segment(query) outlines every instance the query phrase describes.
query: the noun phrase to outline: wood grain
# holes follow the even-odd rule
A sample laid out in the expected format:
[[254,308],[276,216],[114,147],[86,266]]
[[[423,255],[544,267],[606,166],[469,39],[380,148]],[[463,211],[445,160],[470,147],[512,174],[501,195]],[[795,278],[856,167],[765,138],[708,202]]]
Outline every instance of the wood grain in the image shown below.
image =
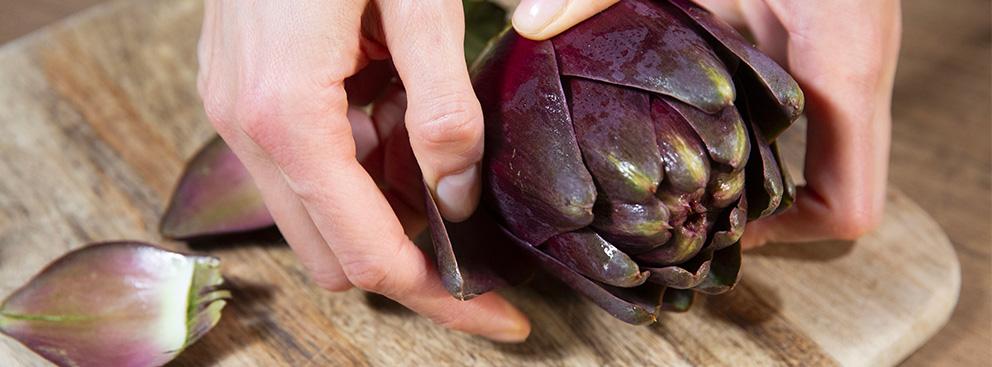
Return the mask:
[[[356,291],[333,295],[315,289],[287,247],[266,241],[192,246],[221,257],[236,298],[218,328],[185,353],[175,365],[398,365],[453,364],[508,365],[652,364],[685,365],[888,365],[900,361],[934,332],[946,318],[958,293],[957,261],[940,229],[904,195],[895,190],[889,193],[889,210],[881,229],[855,244],[826,243],[803,246],[777,245],[749,253],[742,286],[730,294],[702,301],[687,315],[666,315],[656,327],[634,327],[618,322],[547,278],[507,293],[535,320],[535,332],[525,345],[500,345],[442,330],[386,300]],[[194,89],[195,42],[199,20],[198,1],[162,1],[115,2],[0,49],[0,155],[0,258],[0,294],[7,293],[65,250],[91,240],[130,238],[159,241],[154,225],[182,163],[210,134]],[[0,339],[0,365],[37,365],[43,362],[10,339]],[[982,331],[951,326],[944,333],[982,337]],[[981,354],[980,348],[953,341],[944,346]],[[945,359],[942,354],[933,352],[916,364]],[[976,248],[988,259],[988,241]],[[182,243],[165,243],[169,248],[190,249]],[[928,113],[922,105],[910,118]],[[957,167],[978,177],[973,168]]]

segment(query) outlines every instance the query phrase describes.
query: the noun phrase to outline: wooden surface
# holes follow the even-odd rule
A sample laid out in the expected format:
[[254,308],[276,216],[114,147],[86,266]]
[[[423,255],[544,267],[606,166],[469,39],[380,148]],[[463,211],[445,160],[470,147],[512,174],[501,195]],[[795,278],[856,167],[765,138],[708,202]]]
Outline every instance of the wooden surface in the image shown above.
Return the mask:
[[[743,285],[732,294],[702,302],[688,315],[667,315],[660,326],[639,329],[615,321],[547,279],[509,294],[535,319],[535,333],[526,345],[502,346],[444,331],[385,301],[354,291],[336,296],[315,290],[286,247],[254,244],[198,247],[222,257],[237,298],[219,327],[185,354],[177,365],[242,365],[408,364],[420,362],[511,364],[534,363],[689,363],[761,364],[765,361],[808,365],[816,362],[871,365],[897,362],[936,328],[951,306],[956,290],[956,261],[939,229],[906,197],[893,189],[884,228],[853,245],[836,243],[771,247],[748,254]],[[40,267],[69,248],[91,240],[126,238],[156,240],[155,223],[183,160],[209,135],[193,87],[193,53],[198,22],[198,2],[139,2],[149,8],[114,4],[2,48],[0,57],[0,158],[0,280],[0,294],[8,293]],[[939,66],[954,72],[939,74],[941,83],[969,91],[971,104],[934,91],[926,102],[897,109],[892,177],[913,174],[920,187],[907,186],[918,200],[916,189],[958,178],[956,190],[941,190],[949,213],[970,224],[958,247],[974,251],[961,254],[963,264],[974,263],[955,321],[909,362],[923,364],[944,361],[987,362],[989,343],[979,344],[988,335],[988,174],[989,158],[972,152],[960,141],[983,143],[987,153],[988,123],[987,88],[988,66],[975,68],[967,59],[983,56],[979,50],[963,56],[948,50]],[[37,363],[38,359],[6,338],[0,345],[0,365]],[[920,74],[916,83],[932,82],[934,63],[926,51],[910,49],[903,54],[919,53],[908,68]],[[937,178],[898,166],[899,157],[915,155],[921,167],[937,167],[947,175]],[[973,130],[927,127],[922,120],[946,118],[941,112],[953,108],[960,114],[954,122]],[[937,141],[946,151],[930,154],[915,147]],[[948,40],[920,31],[917,35],[936,46]],[[954,210],[985,212],[984,222]],[[972,40],[979,49],[988,43],[987,35]],[[898,145],[908,135],[914,145]],[[905,91],[900,98],[922,98]]]

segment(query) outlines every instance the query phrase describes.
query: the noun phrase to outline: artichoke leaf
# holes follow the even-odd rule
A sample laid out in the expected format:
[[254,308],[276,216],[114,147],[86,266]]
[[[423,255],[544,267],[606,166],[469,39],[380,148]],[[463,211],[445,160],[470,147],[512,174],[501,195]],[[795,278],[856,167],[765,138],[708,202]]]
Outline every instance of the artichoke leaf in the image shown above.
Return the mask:
[[804,108],[804,95],[797,82],[777,63],[759,50],[742,36],[731,26],[711,13],[688,0],[672,0],[669,2],[682,11],[727,50],[741,60],[748,68],[753,77],[765,92],[761,94],[770,97],[773,107],[759,109],[759,111],[774,111],[774,113],[756,113],[767,140],[772,141],[798,118]]
[[699,292],[712,295],[724,293],[734,288],[739,280],[741,273],[740,271],[742,263],[742,245],[738,242],[730,246],[713,252],[713,257],[709,271],[703,281],[692,289]]
[[772,151],[780,169],[784,187],[782,200],[779,206],[776,210],[774,214],[778,214],[790,208],[794,202],[797,194],[797,187],[788,167],[788,165],[783,158],[777,142],[772,142],[771,147]]
[[172,359],[217,324],[230,293],[218,288],[223,282],[219,269],[219,260],[212,257],[182,255],[139,242],[109,242],[90,245],[70,252],[52,263],[0,304],[0,332],[9,335],[40,355],[60,366],[160,366]]
[[473,79],[486,121],[485,141],[486,153],[483,158],[483,179],[489,186],[489,200],[498,210],[507,226],[529,243],[542,243],[552,236],[587,226],[593,221],[592,209],[597,194],[593,180],[584,163],[573,131],[570,113],[558,73],[554,51],[549,41],[536,42],[514,35],[507,35],[494,44],[480,60]]
[[752,143],[755,147],[750,157],[751,163],[746,168],[746,181],[752,183],[746,186],[746,192],[749,209],[749,219],[754,220],[766,217],[774,213],[782,201],[784,190],[782,171],[769,145],[759,127],[753,121],[750,126]]
[[504,233],[521,249],[527,252],[540,264],[542,268],[585,297],[615,317],[627,323],[638,325],[649,324],[655,322],[660,308],[660,293],[654,298],[649,291],[654,288],[649,283],[633,289],[613,287],[598,283],[576,272],[553,257],[515,236],[508,229],[503,228]]
[[663,100],[659,98],[652,98],[652,119],[655,125],[656,139],[661,152],[665,170],[663,185],[667,190],[683,193],[693,193],[704,190],[709,180],[710,170],[710,162],[704,145],[682,116]]
[[727,211],[725,219],[722,219],[717,225],[718,230],[713,235],[707,249],[712,250],[719,250],[727,247],[739,241],[743,235],[747,221],[747,197],[742,195],[739,200],[737,205]]
[[675,265],[688,261],[698,254],[703,247],[707,238],[707,234],[710,224],[705,215],[694,215],[683,224],[673,229],[673,234],[671,240],[666,244],[645,253],[634,255],[636,259],[644,263],[663,266]]
[[687,312],[691,307],[694,301],[695,296],[695,292],[691,290],[672,288],[666,288],[663,293],[662,298],[662,310],[670,312]]
[[623,1],[584,21],[581,27],[574,27],[552,39],[559,57],[561,74],[607,82],[670,96],[710,113],[721,111],[735,101],[735,91],[731,75],[706,41],[669,11],[651,2]]
[[573,127],[586,164],[600,191],[612,200],[635,203],[651,199],[662,179],[663,171],[661,156],[654,138],[655,134],[650,111],[650,97],[641,91],[609,85],[604,83],[574,78],[569,81]]
[[271,227],[275,224],[264,203],[260,192],[246,169],[234,153],[219,136],[215,136],[192,158],[181,177],[160,224],[160,231],[164,237],[175,239],[187,239],[199,237],[252,231]]
[[750,149],[747,130],[739,113],[734,106],[730,106],[715,114],[708,114],[691,106],[672,99],[664,99],[664,101],[677,111],[693,129],[705,145],[711,159],[715,162],[729,167],[731,171],[739,171],[747,161]]
[[647,280],[649,275],[647,271],[642,272],[637,263],[626,254],[593,232],[586,229],[557,235],[539,247],[546,253],[565,265],[577,272],[599,282],[614,286],[627,288],[641,285]]
[[454,223],[444,220],[430,191],[425,182],[424,187],[425,213],[428,220],[429,230],[442,283],[451,295],[460,300],[467,300],[492,290],[519,283],[530,277],[532,271],[527,261],[527,255],[507,243],[512,241],[507,237],[495,220],[484,207],[477,209],[470,218],[462,222]]
[[611,242],[619,249],[627,253],[643,253],[662,245],[666,243],[671,237],[668,211],[661,201],[653,197],[643,204],[633,204],[613,202],[600,196],[594,209],[595,217],[592,225],[602,237]]
[[649,281],[656,284],[670,288],[681,289],[689,289],[698,286],[705,278],[710,270],[712,259],[713,251],[707,250],[698,255],[689,262],[684,264],[655,268],[644,268],[651,273]]

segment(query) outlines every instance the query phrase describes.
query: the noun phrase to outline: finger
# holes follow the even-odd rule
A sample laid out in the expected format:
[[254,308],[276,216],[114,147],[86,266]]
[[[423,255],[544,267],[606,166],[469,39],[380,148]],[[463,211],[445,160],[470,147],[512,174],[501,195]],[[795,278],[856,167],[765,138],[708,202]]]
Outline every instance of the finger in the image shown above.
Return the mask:
[[[749,245],[770,241],[806,241],[828,239],[854,239],[873,229],[880,221],[884,208],[891,121],[891,94],[899,45],[900,25],[898,1],[867,2],[852,7],[834,2],[788,2],[769,0],[770,8],[782,19],[789,19],[783,23],[790,32],[788,65],[806,93],[809,122],[807,133],[807,153],[804,174],[808,185],[798,193],[795,207],[776,217],[750,226],[744,238]],[[782,14],[790,14],[793,18],[784,18]]]
[[542,40],[550,38],[587,19],[620,1],[618,0],[522,0],[514,12],[512,19],[513,26],[518,33],[525,37],[536,40]]
[[350,282],[361,289],[385,295],[447,327],[504,341],[519,341],[526,337],[529,327],[525,318],[509,303],[495,294],[465,302],[454,300],[443,287],[432,263],[408,238],[383,194],[355,158],[355,144],[349,122],[345,119],[347,100],[342,86],[338,84],[325,90],[310,90],[293,86],[281,87],[282,92],[271,94],[265,100],[271,105],[243,124],[242,129],[279,168],[290,188],[300,199],[326,243],[330,244]]
[[264,158],[256,146],[238,134],[226,134],[225,140],[237,154],[259,188],[266,206],[276,223],[279,230],[318,286],[324,289],[335,292],[348,290],[353,287],[345,275],[337,258],[323,239],[296,195],[289,188],[276,167]]
[[481,108],[471,85],[463,52],[464,26],[461,2],[456,0],[411,1],[383,0],[380,5],[386,42],[401,80],[407,91],[408,105],[405,122],[410,134],[411,144],[426,182],[435,193],[442,213],[448,220],[459,221],[466,219],[474,210],[478,202],[480,189],[480,173],[478,165],[483,151],[483,122]]

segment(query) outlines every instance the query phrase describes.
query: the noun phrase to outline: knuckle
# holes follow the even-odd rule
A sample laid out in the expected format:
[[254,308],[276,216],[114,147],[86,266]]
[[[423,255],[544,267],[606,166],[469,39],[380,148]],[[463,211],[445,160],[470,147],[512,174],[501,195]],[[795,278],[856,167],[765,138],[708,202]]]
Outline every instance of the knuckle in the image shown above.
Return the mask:
[[342,264],[343,270],[352,284],[361,289],[367,291],[387,295],[392,294],[393,289],[388,269],[380,262],[363,259],[361,260],[353,261]]
[[349,289],[353,286],[342,273],[338,271],[316,270],[311,271],[311,278],[316,285],[321,288],[333,292],[341,292]]
[[410,129],[415,138],[428,145],[439,146],[452,146],[457,149],[465,150],[470,149],[481,140],[484,128],[481,107],[471,94],[459,93],[460,94],[451,93],[437,96],[416,108],[411,108],[411,122]]

